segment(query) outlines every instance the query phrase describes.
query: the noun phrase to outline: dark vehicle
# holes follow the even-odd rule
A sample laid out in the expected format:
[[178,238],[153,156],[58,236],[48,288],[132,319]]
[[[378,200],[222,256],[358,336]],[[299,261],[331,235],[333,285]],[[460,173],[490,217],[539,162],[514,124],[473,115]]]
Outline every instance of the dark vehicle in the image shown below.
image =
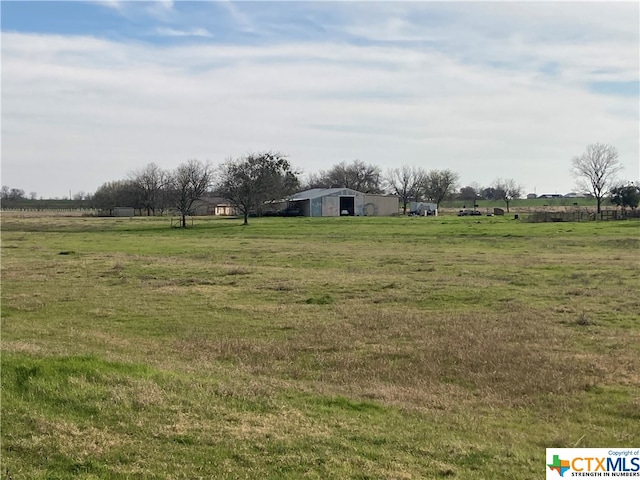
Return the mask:
[[457,216],[481,216],[482,214],[480,211],[476,210],[470,210],[466,209],[468,210],[459,210],[459,213],[458,211]]

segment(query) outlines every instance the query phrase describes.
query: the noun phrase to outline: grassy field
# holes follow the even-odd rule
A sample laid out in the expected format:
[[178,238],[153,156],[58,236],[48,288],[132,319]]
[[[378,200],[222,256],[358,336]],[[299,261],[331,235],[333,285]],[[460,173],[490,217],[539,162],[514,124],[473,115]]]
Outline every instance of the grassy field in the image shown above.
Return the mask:
[[244,228],[235,220],[201,218],[188,230],[169,229],[169,219],[141,218],[26,217],[8,213],[2,216],[2,475],[6,479],[341,478],[385,478],[536,479],[545,476],[545,447],[636,447],[640,439],[640,298],[640,221],[532,224],[496,217],[254,219]]

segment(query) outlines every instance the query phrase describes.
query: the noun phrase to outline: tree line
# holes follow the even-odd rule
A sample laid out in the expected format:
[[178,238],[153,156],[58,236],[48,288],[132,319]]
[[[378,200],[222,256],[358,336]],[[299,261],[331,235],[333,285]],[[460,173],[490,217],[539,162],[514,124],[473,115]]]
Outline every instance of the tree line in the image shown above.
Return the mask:
[[144,211],[149,215],[160,215],[170,210],[180,213],[182,226],[186,227],[186,216],[193,214],[195,202],[208,195],[223,197],[233,204],[244,216],[244,224],[248,223],[249,214],[253,212],[259,213],[264,203],[287,197],[298,191],[300,184],[298,176],[286,156],[277,152],[268,151],[227,160],[216,169],[210,163],[192,159],[181,164],[172,171],[164,170],[153,163],[130,173],[127,179],[105,183],[97,189],[92,198],[92,204],[94,208],[111,212],[118,206],[127,206]]
[[165,171],[153,163],[130,173],[127,179],[104,183],[93,195],[92,202],[95,208],[106,210],[125,205],[146,211],[148,215],[161,214],[168,210],[180,212],[184,226],[186,216],[192,213],[194,201],[206,195],[218,196],[229,200],[242,214],[246,224],[250,213],[260,214],[265,203],[286,198],[297,192],[315,188],[347,188],[369,194],[391,194],[398,195],[402,210],[406,214],[410,202],[432,202],[439,206],[442,201],[453,198],[473,200],[504,200],[507,206],[512,199],[521,197],[523,188],[512,179],[496,179],[490,187],[466,186],[459,190],[459,175],[450,169],[428,170],[406,165],[383,172],[379,167],[359,160],[338,163],[329,169],[310,174],[305,179],[292,166],[285,155],[269,151],[249,155],[236,159],[229,159],[215,169],[208,163],[190,160],[180,165],[173,171]]
[[[419,167],[403,165],[383,173],[380,167],[357,160],[339,163],[328,169],[313,173],[304,178],[293,168],[286,155],[271,150],[228,159],[216,168],[209,163],[194,159],[186,161],[173,170],[164,170],[154,163],[130,172],[126,179],[105,182],[92,194],[78,193],[73,200],[85,200],[91,207],[111,213],[117,207],[131,207],[151,215],[161,215],[170,210],[180,213],[182,226],[186,226],[186,216],[191,215],[196,201],[207,195],[224,197],[241,212],[246,225],[250,213],[260,214],[265,203],[286,198],[297,192],[313,188],[348,188],[365,193],[397,195],[404,215],[410,202],[431,202],[439,206],[444,200],[455,199],[474,202],[481,200],[504,200],[508,212],[510,202],[523,196],[523,187],[513,179],[496,178],[488,187],[475,184],[459,187],[459,174],[449,169],[437,169],[429,170]],[[606,194],[617,206],[636,208],[640,201],[640,184],[622,183],[614,179],[621,167],[616,149],[609,145],[593,144],[588,146],[583,154],[571,160],[572,172],[582,191],[591,193],[596,198],[598,213]],[[4,205],[26,198],[24,190],[3,186],[0,195]],[[35,199],[35,192],[30,192],[29,199]]]

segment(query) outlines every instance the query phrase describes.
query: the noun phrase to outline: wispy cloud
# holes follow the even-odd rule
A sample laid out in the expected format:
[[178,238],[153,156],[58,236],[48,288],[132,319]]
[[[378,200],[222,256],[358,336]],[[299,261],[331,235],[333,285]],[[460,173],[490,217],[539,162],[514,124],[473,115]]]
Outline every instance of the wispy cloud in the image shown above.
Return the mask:
[[155,31],[157,35],[163,36],[174,37],[213,37],[213,35],[207,30],[203,28],[193,28],[186,30],[180,30],[172,28],[164,27],[158,27]]
[[156,0],[152,1],[124,0],[88,0],[88,3],[100,5],[115,10],[125,17],[129,18],[135,14],[141,14],[148,17],[163,21],[170,21],[174,12],[174,4],[173,0]]
[[225,9],[235,23],[237,28],[245,32],[254,32],[256,29],[251,17],[243,11],[240,3],[229,0],[223,0],[216,4]]
[[174,2],[171,0],[158,0],[150,3],[146,2],[139,2],[144,5],[148,14],[155,18],[160,20],[167,21],[171,19],[174,13]]
[[92,3],[100,5],[120,11],[122,10],[125,4],[125,0],[90,0],[89,3]]

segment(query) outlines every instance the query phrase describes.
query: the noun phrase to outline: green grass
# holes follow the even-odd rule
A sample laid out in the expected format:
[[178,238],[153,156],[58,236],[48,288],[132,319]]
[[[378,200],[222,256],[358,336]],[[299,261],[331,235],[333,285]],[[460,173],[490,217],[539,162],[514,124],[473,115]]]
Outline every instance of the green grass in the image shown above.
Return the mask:
[[639,267],[640,221],[531,224],[498,217],[253,219],[247,228],[232,220],[199,217],[188,230],[170,229],[168,219],[144,218],[23,217],[5,213],[2,226],[2,478],[416,478],[532,479],[543,476],[545,447],[625,447],[637,445],[640,377]]

